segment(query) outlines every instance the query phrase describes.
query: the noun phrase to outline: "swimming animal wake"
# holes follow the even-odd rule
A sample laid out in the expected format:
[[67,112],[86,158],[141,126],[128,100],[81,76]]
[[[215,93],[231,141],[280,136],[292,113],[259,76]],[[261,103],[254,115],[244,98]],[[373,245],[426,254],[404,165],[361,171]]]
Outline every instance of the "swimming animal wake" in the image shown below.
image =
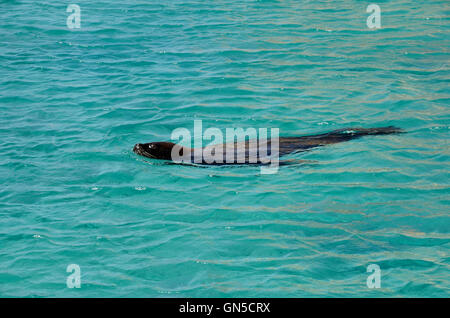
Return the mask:
[[184,158],[183,162],[197,163],[205,165],[248,164],[264,164],[268,163],[267,158],[276,154],[280,157],[289,154],[309,150],[313,148],[342,142],[370,135],[383,135],[401,133],[402,129],[392,126],[387,127],[371,128],[348,128],[336,130],[326,133],[314,135],[295,137],[280,137],[275,145],[273,139],[258,140],[232,143],[215,145],[202,148],[200,153],[204,154],[205,152],[211,155],[210,157],[203,155],[199,158],[194,155],[199,152],[192,148],[183,147],[171,142],[152,142],[143,144],[139,143],[134,146],[133,151],[137,154],[146,157],[156,159],[175,161],[174,156]]

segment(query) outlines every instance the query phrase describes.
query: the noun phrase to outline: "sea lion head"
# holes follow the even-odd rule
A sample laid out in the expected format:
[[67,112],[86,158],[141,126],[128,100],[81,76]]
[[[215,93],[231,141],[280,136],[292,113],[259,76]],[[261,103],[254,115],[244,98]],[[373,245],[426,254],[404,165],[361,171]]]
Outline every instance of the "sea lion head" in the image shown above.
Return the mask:
[[136,154],[155,159],[172,160],[172,155],[171,157],[172,149],[176,144],[169,142],[152,142],[150,143],[141,144],[139,143],[134,146],[133,150]]

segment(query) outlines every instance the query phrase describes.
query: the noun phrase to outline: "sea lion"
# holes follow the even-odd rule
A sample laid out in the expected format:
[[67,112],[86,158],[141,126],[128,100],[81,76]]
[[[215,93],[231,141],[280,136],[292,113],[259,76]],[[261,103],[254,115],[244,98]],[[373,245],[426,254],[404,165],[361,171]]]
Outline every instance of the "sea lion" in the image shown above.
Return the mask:
[[[181,156],[189,152],[188,162],[205,165],[246,164],[268,164],[267,158],[273,156],[272,140],[269,139],[265,140],[260,140],[256,143],[252,143],[248,140],[241,143],[213,145],[217,149],[221,149],[220,160],[213,161],[209,158],[201,156],[199,160],[194,157],[195,149],[186,148],[171,142],[161,142],[139,143],[134,146],[133,151],[137,154],[149,158],[173,161],[173,155],[174,147],[179,147],[175,149]],[[278,140],[278,156],[283,156],[292,153],[306,151],[312,148],[347,141],[369,135],[381,135],[401,133],[402,129],[392,126],[387,127],[371,128],[347,128],[336,130],[326,133],[314,135],[295,137],[280,137]],[[229,150],[233,151],[230,158],[229,154]],[[208,146],[201,149],[203,150],[212,146]],[[265,149],[264,153],[260,149]]]

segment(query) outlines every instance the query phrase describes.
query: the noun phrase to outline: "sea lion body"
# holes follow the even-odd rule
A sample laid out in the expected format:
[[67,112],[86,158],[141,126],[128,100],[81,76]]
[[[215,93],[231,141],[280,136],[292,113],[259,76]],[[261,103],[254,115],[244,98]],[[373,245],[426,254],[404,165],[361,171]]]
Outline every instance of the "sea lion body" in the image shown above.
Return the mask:
[[[295,137],[280,137],[278,140],[278,147],[272,147],[273,140],[269,139],[259,140],[248,140],[244,142],[239,142],[216,145],[209,145],[200,149],[188,148],[177,145],[171,142],[154,142],[142,144],[136,144],[133,149],[135,153],[149,158],[173,161],[173,151],[175,146],[179,154],[188,154],[185,158],[185,162],[195,163],[204,165],[247,164],[267,164],[276,154],[279,157],[292,153],[306,151],[312,148],[346,141],[369,135],[381,135],[399,133],[403,131],[397,127],[389,126],[390,127],[368,128],[350,128],[335,130],[328,133],[314,135]],[[213,156],[218,152],[213,161],[211,156],[204,155],[205,151]]]

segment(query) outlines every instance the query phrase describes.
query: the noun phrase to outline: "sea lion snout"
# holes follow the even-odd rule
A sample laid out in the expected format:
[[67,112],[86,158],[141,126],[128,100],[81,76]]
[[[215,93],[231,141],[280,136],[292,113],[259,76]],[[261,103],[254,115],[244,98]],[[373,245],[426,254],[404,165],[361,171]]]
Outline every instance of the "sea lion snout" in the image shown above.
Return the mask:
[[[136,143],[133,149],[133,152],[139,155],[150,158],[160,158],[159,154],[154,143],[150,143],[144,144],[138,143],[137,145]],[[163,158],[161,158],[161,159],[165,159]]]
[[169,142],[151,142],[143,144],[139,143],[134,146],[133,150],[136,154],[155,159],[171,160],[171,153],[172,149],[176,144]]
[[142,155],[143,149],[142,144],[138,143],[139,144],[135,144],[133,150],[133,152],[137,154]]

